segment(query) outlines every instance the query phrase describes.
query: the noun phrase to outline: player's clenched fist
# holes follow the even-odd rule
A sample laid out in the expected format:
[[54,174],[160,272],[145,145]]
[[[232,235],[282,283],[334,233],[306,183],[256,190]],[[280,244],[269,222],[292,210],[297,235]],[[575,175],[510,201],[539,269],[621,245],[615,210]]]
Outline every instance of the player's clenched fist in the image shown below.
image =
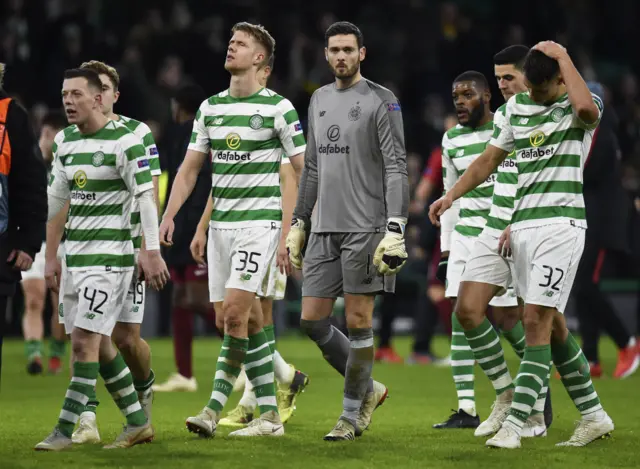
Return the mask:
[[392,275],[398,272],[403,266],[408,256],[406,250],[404,236],[406,220],[398,218],[390,218],[387,223],[386,234],[379,244],[374,254],[373,263],[377,268],[379,273],[383,275]]
[[293,266],[297,269],[302,269],[303,260],[302,257],[302,251],[305,241],[306,236],[305,229],[305,224],[303,220],[299,219],[293,219],[291,228],[286,239],[286,247],[289,253],[289,258]]
[[447,210],[453,205],[453,201],[446,195],[436,201],[430,206],[429,213],[429,218],[432,223],[436,226],[440,226],[439,218]]

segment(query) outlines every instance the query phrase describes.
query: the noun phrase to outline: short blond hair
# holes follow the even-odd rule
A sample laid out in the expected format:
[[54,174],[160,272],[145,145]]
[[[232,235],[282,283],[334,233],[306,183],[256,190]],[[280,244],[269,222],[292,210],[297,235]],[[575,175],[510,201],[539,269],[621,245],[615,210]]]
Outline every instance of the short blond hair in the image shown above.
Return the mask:
[[275,47],[276,43],[275,40],[267,30],[261,25],[257,25],[246,22],[239,22],[234,25],[231,31],[232,35],[237,31],[241,31],[246,33],[255,39],[260,45],[264,47],[266,54],[261,66],[270,65],[275,52]]
[[80,67],[82,69],[89,69],[95,72],[99,75],[107,75],[112,84],[115,92],[118,90],[120,82],[120,78],[118,73],[115,68],[103,62],[95,60],[93,60],[86,62],[82,63]]

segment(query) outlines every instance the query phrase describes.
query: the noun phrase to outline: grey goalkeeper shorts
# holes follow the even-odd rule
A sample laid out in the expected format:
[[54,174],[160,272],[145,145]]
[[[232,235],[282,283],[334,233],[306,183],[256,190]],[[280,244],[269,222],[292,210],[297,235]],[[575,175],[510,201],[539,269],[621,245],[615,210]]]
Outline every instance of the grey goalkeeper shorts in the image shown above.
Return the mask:
[[367,233],[311,233],[308,242],[303,265],[303,273],[302,296],[309,297],[334,298],[348,294],[372,294],[386,292],[393,293],[395,289],[395,276],[381,276],[373,264],[373,256],[378,245],[385,233],[365,232]]

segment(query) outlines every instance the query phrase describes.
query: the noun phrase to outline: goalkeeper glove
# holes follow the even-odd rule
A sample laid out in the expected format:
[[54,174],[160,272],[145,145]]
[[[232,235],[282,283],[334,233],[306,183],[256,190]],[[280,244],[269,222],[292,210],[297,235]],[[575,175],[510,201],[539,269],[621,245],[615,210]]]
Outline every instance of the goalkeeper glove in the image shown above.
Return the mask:
[[297,269],[302,269],[303,259],[303,253],[302,251],[305,244],[306,234],[304,220],[293,218],[291,228],[287,236],[285,244],[288,251],[291,264]]
[[448,257],[441,257],[440,261],[437,267],[437,269],[435,275],[436,279],[443,283],[444,284],[446,284],[447,271],[448,265]]
[[392,275],[397,273],[405,263],[408,256],[406,250],[404,236],[406,219],[398,218],[389,218],[387,224],[385,236],[380,242],[375,251],[373,262],[377,268],[379,273],[383,275]]

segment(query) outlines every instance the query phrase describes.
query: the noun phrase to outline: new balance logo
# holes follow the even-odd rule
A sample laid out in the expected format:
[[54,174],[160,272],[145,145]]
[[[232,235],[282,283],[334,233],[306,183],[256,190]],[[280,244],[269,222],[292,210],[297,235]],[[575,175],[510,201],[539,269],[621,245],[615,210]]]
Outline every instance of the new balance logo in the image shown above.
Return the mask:
[[544,292],[543,295],[547,297],[552,297],[554,294],[554,292],[549,290],[549,291]]
[[221,125],[223,122],[223,118],[217,118],[213,121],[213,125]]
[[526,125],[528,123],[529,119],[525,117],[524,117],[520,119],[519,123],[522,125]]
[[325,115],[326,111],[320,111],[319,113],[319,117],[323,117]]
[[464,156],[464,149],[461,149],[457,151],[456,156],[456,157],[460,157]]

